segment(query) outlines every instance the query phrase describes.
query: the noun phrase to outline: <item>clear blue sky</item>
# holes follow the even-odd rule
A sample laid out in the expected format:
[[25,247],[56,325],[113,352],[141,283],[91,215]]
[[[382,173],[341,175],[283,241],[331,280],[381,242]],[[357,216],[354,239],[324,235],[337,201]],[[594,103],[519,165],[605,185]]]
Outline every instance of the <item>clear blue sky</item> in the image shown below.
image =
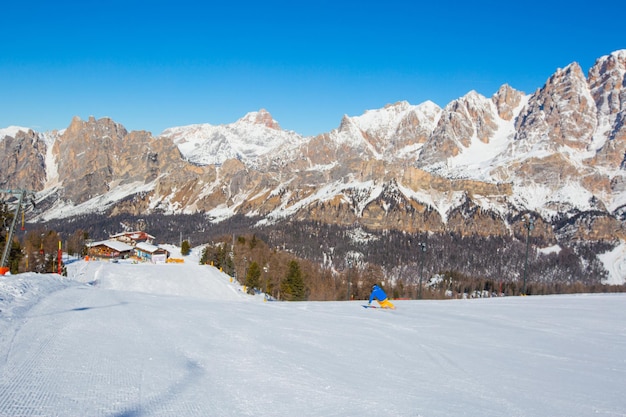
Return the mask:
[[551,1],[502,2],[435,1],[424,4],[419,1],[251,1],[110,1],[104,2],[6,1],[0,9],[0,128],[18,124],[41,131],[66,128],[74,117],[110,117],[130,130],[148,130],[156,135],[165,128],[195,123],[228,124],[259,108],[266,108],[283,127],[308,136],[336,129],[343,115],[353,116],[403,99],[415,105],[430,99],[442,107],[473,89],[489,97],[504,83],[530,94],[542,86],[555,70],[577,61],[586,73],[597,58],[626,47],[626,31],[623,24],[624,2],[611,0],[586,3]]

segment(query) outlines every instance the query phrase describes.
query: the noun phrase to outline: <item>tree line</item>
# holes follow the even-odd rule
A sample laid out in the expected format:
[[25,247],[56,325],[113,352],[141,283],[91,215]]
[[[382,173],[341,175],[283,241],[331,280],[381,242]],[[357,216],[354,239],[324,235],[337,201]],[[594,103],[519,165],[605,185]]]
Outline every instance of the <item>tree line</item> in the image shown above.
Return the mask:
[[[346,262],[340,271],[332,266],[298,257],[293,251],[270,245],[255,235],[236,236],[225,236],[210,243],[204,249],[201,263],[210,264],[221,269],[248,287],[267,294],[272,298],[284,300],[327,300],[368,299],[371,286],[375,283],[383,286],[392,298],[423,299],[443,299],[452,298],[506,296],[525,294],[536,295],[595,292],[623,292],[626,286],[608,286],[597,282],[589,284],[565,279],[555,280],[541,280],[532,278],[524,285],[523,281],[472,275],[453,270],[440,270],[436,273],[415,271],[416,264],[409,274],[409,266],[395,267],[390,271],[385,270],[382,266],[356,259],[352,262]],[[297,269],[297,292],[292,289],[293,267]],[[571,255],[566,254],[565,261]]]
[[[527,295],[557,293],[623,291],[625,286],[602,285],[606,272],[596,255],[614,248],[614,242],[561,242],[558,250],[545,252],[539,250],[549,244],[537,236],[529,235],[530,249],[526,257],[525,236],[488,237],[459,235],[454,233],[410,233],[394,230],[374,231],[360,226],[344,227],[317,222],[287,221],[260,227],[255,218],[236,216],[219,223],[211,223],[204,214],[182,215],[167,215],[158,213],[142,216],[123,215],[112,217],[93,214],[39,224],[27,224],[27,230],[17,234],[11,254],[15,271],[35,270],[53,272],[56,248],[60,239],[66,252],[79,256],[84,250],[84,243],[89,240],[103,240],[122,230],[144,230],[157,237],[157,243],[179,244],[182,236],[191,247],[207,244],[203,262],[211,262],[247,286],[266,293],[275,299],[342,300],[349,298],[367,299],[372,283],[382,284],[392,298],[442,298],[471,296],[518,295],[525,291]],[[3,219],[11,214],[4,210]]]

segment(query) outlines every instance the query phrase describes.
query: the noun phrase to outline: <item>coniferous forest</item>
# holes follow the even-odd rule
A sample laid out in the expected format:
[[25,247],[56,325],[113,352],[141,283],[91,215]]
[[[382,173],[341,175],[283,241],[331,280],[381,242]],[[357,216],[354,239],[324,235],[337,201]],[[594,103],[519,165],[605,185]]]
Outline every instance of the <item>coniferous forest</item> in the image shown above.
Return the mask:
[[[40,254],[41,260],[32,259],[28,269],[43,272],[50,268],[51,256],[46,257],[46,253],[54,253],[58,240],[63,241],[68,253],[81,254],[86,240],[106,240],[111,235],[126,230],[143,230],[156,237],[155,243],[180,245],[184,239],[191,247],[204,246],[202,262],[220,267],[252,291],[266,292],[272,298],[286,300],[338,300],[368,298],[372,283],[382,284],[392,298],[446,298],[505,295],[624,291],[624,286],[602,285],[606,272],[595,255],[612,249],[611,243],[578,242],[569,246],[561,245],[559,251],[541,252],[547,243],[528,235],[528,256],[525,236],[498,237],[460,236],[453,233],[425,233],[409,234],[396,230],[370,231],[356,225],[350,228],[320,223],[288,221],[261,227],[255,226],[257,219],[238,215],[220,223],[211,223],[202,215],[168,215],[152,214],[140,217],[127,215],[115,216],[87,215],[77,218],[51,221],[45,224],[26,224],[25,230],[16,234],[25,252]],[[26,268],[22,259],[19,268]]]

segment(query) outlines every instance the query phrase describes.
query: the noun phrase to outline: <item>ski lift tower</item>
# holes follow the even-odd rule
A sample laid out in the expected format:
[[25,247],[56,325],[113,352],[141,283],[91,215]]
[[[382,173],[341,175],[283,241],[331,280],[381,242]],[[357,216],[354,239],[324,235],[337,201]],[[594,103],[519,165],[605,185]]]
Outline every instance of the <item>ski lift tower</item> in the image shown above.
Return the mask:
[[22,190],[0,189],[0,193],[3,193],[15,195],[19,198],[15,208],[15,212],[9,228],[7,233],[6,240],[0,261],[0,275],[4,275],[8,270],[7,268],[8,258],[15,229],[20,210],[22,209],[27,192],[26,190]]

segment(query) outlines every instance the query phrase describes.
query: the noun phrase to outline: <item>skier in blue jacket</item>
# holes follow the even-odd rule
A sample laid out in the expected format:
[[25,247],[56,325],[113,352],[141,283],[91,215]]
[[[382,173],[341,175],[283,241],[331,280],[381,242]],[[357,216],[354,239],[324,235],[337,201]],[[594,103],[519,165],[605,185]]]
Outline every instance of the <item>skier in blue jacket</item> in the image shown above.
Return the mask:
[[390,302],[386,294],[382,288],[375,284],[372,287],[372,291],[369,300],[368,305],[370,305],[375,298],[379,304],[381,308],[386,308],[395,309],[395,305]]

